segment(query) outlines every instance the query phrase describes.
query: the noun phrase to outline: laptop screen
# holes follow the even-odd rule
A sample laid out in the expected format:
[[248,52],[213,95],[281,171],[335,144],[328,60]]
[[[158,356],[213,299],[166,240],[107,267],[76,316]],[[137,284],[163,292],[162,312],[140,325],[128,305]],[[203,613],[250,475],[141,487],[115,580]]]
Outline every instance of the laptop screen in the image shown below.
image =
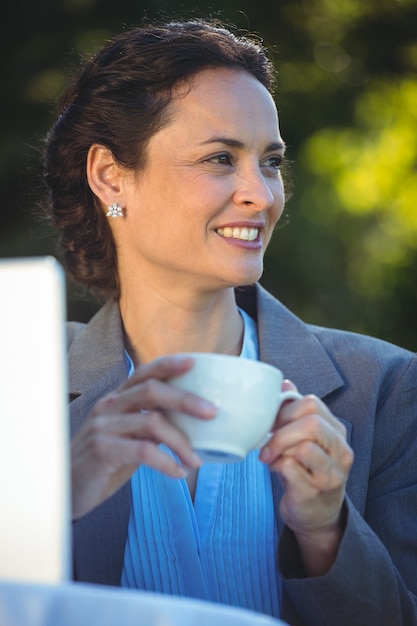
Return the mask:
[[61,265],[51,256],[0,260],[0,544],[0,579],[52,583],[62,582],[70,578],[70,546],[69,429],[67,407],[67,382],[65,336],[66,299],[65,294],[65,276]]

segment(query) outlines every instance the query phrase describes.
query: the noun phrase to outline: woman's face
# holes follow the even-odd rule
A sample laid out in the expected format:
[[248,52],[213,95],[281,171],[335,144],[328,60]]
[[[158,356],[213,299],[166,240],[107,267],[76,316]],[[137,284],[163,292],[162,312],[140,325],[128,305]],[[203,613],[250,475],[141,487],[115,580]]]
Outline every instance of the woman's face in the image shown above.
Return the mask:
[[273,99],[265,87],[249,73],[225,69],[209,69],[198,74],[189,88],[176,96],[169,106],[170,122],[152,137],[148,145],[146,165],[136,178],[127,178],[125,189],[125,218],[111,221],[118,249],[119,268],[122,282],[126,273],[157,288],[180,288],[207,291],[248,284],[259,279],[263,269],[263,256],[284,206],[284,190],[279,167],[284,148],[279,129],[277,113]]

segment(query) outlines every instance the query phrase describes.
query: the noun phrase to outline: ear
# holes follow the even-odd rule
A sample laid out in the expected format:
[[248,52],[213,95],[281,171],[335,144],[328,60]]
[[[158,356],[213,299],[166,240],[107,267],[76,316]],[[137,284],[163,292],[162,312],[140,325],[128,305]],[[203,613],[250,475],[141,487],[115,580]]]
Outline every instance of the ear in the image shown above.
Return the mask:
[[93,144],[88,151],[86,172],[89,185],[94,194],[98,197],[104,207],[106,207],[116,202],[124,207],[123,196],[123,180],[122,169],[118,166],[110,149],[100,144]]

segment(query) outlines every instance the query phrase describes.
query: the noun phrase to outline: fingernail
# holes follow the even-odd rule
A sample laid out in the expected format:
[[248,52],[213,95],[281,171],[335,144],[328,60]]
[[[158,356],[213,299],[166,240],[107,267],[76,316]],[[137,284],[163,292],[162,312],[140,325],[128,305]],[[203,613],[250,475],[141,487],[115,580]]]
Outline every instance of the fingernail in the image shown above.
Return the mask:
[[175,354],[170,357],[175,364],[175,362],[182,363],[188,361],[192,359],[193,358],[188,355],[179,354]]
[[200,399],[199,402],[199,407],[202,412],[209,417],[214,416],[217,414],[217,408],[215,405],[208,401],[204,399]]
[[271,456],[271,451],[269,447],[267,446],[263,448],[260,453],[259,458],[261,461],[267,463]]

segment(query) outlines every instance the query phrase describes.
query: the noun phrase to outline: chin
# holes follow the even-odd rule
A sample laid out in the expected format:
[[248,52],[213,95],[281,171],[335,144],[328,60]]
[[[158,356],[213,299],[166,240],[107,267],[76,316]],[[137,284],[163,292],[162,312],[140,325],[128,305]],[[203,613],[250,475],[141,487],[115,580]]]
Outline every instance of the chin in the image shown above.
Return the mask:
[[256,268],[256,270],[248,271],[240,273],[240,276],[236,276],[236,280],[232,282],[234,287],[241,287],[255,283],[260,280],[263,273],[263,267],[261,268]]

